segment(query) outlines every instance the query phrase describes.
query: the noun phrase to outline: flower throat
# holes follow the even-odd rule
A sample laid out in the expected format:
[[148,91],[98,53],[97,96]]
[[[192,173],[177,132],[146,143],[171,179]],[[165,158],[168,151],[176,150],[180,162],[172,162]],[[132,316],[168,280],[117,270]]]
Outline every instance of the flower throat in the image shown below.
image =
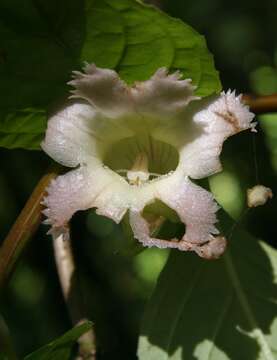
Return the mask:
[[179,155],[176,148],[169,144],[155,139],[149,136],[147,137],[132,137],[123,139],[113,144],[109,149],[104,159],[104,164],[122,176],[128,181],[130,185],[134,185],[138,186],[148,182],[157,177],[167,174],[176,169],[179,161]]

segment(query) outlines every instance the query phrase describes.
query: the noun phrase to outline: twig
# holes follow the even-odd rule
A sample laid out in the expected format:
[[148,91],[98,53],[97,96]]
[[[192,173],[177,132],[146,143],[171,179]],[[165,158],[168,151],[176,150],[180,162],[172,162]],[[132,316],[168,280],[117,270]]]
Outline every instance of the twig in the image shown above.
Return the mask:
[[249,105],[251,111],[257,114],[268,113],[277,112],[277,94],[267,95],[263,96],[259,96],[248,94],[244,94],[242,98],[244,103],[248,105]]
[[[57,269],[63,294],[73,325],[78,325],[87,320],[84,314],[83,306],[79,284],[76,274],[76,269],[72,250],[69,227],[64,232],[57,234],[53,233],[53,239],[54,251]],[[93,329],[91,329],[80,337],[78,341],[79,345],[79,354],[76,360],[96,360],[96,348],[95,335]]]
[[46,188],[52,180],[57,176],[58,172],[56,171],[51,171],[42,177],[20,214],[4,241],[0,249],[0,287],[3,285],[10,275],[13,269],[15,264],[29,240],[36,231],[41,222],[42,217],[41,212],[41,202]]

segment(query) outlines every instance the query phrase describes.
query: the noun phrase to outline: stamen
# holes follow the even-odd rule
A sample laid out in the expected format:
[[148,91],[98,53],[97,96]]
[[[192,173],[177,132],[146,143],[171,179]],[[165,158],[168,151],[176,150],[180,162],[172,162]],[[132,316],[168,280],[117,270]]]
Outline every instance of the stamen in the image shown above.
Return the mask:
[[115,171],[119,174],[123,174],[128,172],[128,170],[126,169],[119,169]]
[[130,184],[132,185],[136,185],[138,186],[148,181],[150,175],[148,171],[148,158],[146,153],[139,153],[136,158],[132,167],[128,172],[127,170],[127,178]]
[[130,170],[126,169],[119,169],[115,170],[118,174],[122,175],[126,180],[128,180],[131,185],[136,185],[138,186],[146,182],[151,178],[156,178],[161,176],[161,174],[152,172],[148,172],[148,159],[146,154],[144,153],[139,153],[135,160],[133,167]]
[[137,171],[148,172],[148,158],[146,153],[144,152],[138,154],[135,160],[132,168],[131,171]]
[[[127,174],[128,171],[131,171],[127,169],[119,169],[114,171],[119,174],[126,174],[126,175],[123,175],[123,177],[127,179]],[[148,173],[150,177],[156,178],[162,176],[162,174],[151,172]]]

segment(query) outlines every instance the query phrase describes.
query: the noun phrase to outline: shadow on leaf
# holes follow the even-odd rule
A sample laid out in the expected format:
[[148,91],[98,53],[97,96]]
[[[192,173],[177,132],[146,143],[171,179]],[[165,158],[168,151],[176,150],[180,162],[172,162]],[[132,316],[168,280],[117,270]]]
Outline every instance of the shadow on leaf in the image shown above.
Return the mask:
[[[257,359],[262,355],[264,359],[274,360],[277,353],[277,332],[275,319],[277,312],[277,287],[274,283],[277,271],[277,252],[264,243],[255,239],[248,234],[236,228],[231,236],[227,253],[220,259],[216,261],[205,261],[192,254],[173,251],[159,279],[153,295],[145,314],[139,343],[138,354],[140,360],[147,359],[201,360],[206,359]],[[228,234],[232,223],[226,214],[221,214],[222,233]]]

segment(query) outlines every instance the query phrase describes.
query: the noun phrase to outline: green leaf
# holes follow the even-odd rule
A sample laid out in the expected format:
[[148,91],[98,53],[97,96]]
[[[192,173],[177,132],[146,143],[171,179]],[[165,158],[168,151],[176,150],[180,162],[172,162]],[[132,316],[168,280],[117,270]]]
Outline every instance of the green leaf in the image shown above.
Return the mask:
[[[138,349],[139,360],[163,360],[167,359],[182,360],[221,360],[246,359],[273,360],[277,358],[277,289],[276,285],[277,275],[277,251],[264,243],[255,239],[237,227],[233,230],[227,253],[220,259],[216,261],[206,261],[193,254],[172,251],[167,264],[161,274],[156,287],[145,314]],[[225,214],[219,222],[224,223],[223,233],[230,234],[232,223]]]
[[[122,78],[129,83],[149,78],[159,67],[166,66],[172,71],[180,69],[186,78],[192,78],[194,84],[198,86],[197,93],[202,96],[221,90],[220,80],[214,66],[213,59],[207,48],[204,38],[186,24],[170,17],[151,6],[147,6],[135,0],[63,0],[58,2],[54,0],[25,0],[23,5],[21,0],[2,0],[0,6],[0,91],[1,95],[0,114],[1,131],[0,136],[0,145],[10,148],[21,147],[28,149],[38,148],[39,138],[43,137],[44,112],[61,105],[68,94],[69,89],[66,85],[72,70],[80,69],[84,61],[96,63],[99,67],[107,67],[117,70]],[[32,125],[20,114],[22,109],[36,109]],[[16,131],[12,127],[18,128],[21,121],[20,132],[25,135],[21,141],[19,135],[14,137],[6,134],[6,127],[13,135]]]
[[93,61],[99,66],[115,68],[123,79],[129,83],[139,80],[146,80],[160,67],[164,66],[172,70],[181,70],[186,78],[192,78],[194,84],[198,87],[197,92],[202,97],[221,90],[218,74],[214,67],[213,59],[207,48],[205,39],[188,25],[171,17],[151,6],[147,6],[133,0],[96,0],[88,3],[87,12],[87,36],[81,56],[83,60]]
[[46,119],[46,115],[44,111],[30,108],[29,109],[25,109],[12,113],[7,114],[0,122],[0,146],[8,148],[16,148],[39,149],[40,147],[40,142],[42,141],[47,122]]
[[79,326],[75,327],[57,339],[25,357],[24,360],[66,360],[70,358],[71,351],[72,347],[79,337],[91,329],[92,326],[92,322],[86,322]]

